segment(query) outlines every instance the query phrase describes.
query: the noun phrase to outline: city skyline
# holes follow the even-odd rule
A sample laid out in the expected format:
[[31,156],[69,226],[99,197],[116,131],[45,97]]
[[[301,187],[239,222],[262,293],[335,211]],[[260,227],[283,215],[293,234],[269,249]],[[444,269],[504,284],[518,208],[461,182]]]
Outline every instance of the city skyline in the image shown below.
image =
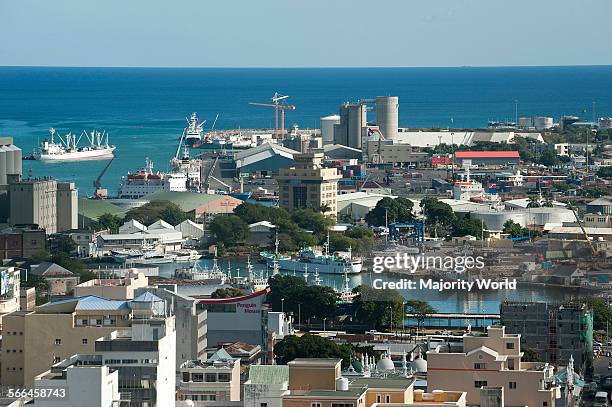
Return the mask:
[[256,3],[204,3],[190,0],[177,4],[137,0],[128,3],[111,0],[103,5],[66,0],[51,3],[38,0],[0,3],[0,14],[5,16],[0,33],[0,66],[155,67],[399,67],[611,65],[612,57],[600,50],[606,49],[606,39],[612,36],[612,29],[605,20],[612,10],[612,4],[604,0],[591,0],[586,3],[542,1],[536,3],[520,0],[509,5],[501,2],[441,0],[431,3],[390,0],[375,5],[361,1],[337,1],[329,4],[321,0],[292,4],[273,0]]

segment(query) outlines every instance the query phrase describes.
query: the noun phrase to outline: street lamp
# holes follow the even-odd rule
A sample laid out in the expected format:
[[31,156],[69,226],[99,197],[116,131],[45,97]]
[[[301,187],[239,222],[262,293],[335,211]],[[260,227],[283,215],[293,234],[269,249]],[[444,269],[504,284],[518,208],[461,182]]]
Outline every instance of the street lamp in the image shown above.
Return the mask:
[[281,312],[285,313],[284,312],[284,303],[285,299],[283,297],[281,300]]
[[323,331],[326,332],[326,327],[325,323],[327,318],[323,318]]

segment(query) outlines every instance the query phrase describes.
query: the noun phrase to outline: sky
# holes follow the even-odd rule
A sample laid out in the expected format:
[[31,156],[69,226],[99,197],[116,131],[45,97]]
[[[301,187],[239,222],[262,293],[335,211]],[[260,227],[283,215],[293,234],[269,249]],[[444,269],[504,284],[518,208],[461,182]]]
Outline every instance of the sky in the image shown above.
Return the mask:
[[612,0],[243,0],[0,0],[0,66],[127,66],[150,67],[348,67],[594,65],[612,65],[609,41],[612,36]]

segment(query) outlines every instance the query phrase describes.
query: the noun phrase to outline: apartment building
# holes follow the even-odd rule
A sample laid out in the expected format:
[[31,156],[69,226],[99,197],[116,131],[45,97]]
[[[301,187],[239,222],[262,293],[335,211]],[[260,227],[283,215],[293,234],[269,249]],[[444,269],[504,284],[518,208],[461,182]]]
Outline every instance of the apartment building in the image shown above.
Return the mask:
[[132,303],[134,310],[134,318],[130,329],[115,331],[95,341],[95,355],[102,355],[102,363],[110,368],[118,370],[119,392],[123,394],[121,398],[128,398],[130,406],[153,407],[173,406],[175,402],[176,370],[175,368],[176,342],[175,316],[166,316],[167,312],[163,301],[158,297],[150,295]]
[[449,343],[439,345],[436,349],[427,352],[428,370],[427,374],[428,388],[467,392],[467,405],[478,405],[481,398],[481,388],[486,387],[502,387],[506,405],[513,406],[552,407],[560,396],[560,389],[553,379],[553,367],[547,363],[522,362],[521,339],[519,334],[506,334],[504,326],[488,327],[486,334],[478,333],[464,334],[461,346],[454,346]]
[[107,279],[93,279],[79,284],[74,287],[74,296],[79,297],[92,295],[113,300],[129,300],[134,299],[136,290],[140,288],[145,288],[148,284],[148,279],[143,273],[133,270],[128,270],[126,274],[123,278]]
[[282,395],[282,407],[404,407],[423,406],[436,407],[451,406],[464,407],[466,403],[466,393],[462,391],[447,391],[439,390],[429,393],[419,390],[414,390],[414,379],[386,372],[370,377],[358,377],[350,380],[340,375],[341,359],[296,359],[289,363],[289,382],[288,391]]
[[592,312],[585,304],[577,303],[553,304],[529,302],[511,302],[505,301],[500,306],[501,323],[506,326],[506,332],[513,334],[520,334],[522,348],[535,349],[539,354],[541,360],[552,364],[566,366],[571,355],[573,357],[576,370],[586,374],[593,366],[593,317]]
[[35,377],[34,388],[46,392],[53,389],[59,390],[53,397],[37,399],[35,403],[37,407],[64,407],[68,405],[72,407],[116,407],[130,400],[122,400],[119,391],[119,381],[118,370],[103,364],[103,359],[101,355],[75,355],[56,364],[49,370]]
[[20,297],[20,271],[14,267],[0,267],[0,333],[2,329],[3,316],[20,310],[21,306]]
[[183,401],[188,400],[192,401],[195,407],[203,406],[208,402],[217,402],[240,401],[240,359],[231,357],[222,347],[205,361],[199,360],[188,361],[182,364],[179,371],[180,381],[178,384],[178,398]]
[[288,392],[289,372],[289,367],[285,365],[251,365],[249,371],[249,376],[243,387],[243,395],[244,407],[261,407],[263,403],[268,407],[282,407],[283,402],[282,396]]
[[147,292],[153,294],[166,302],[172,309],[172,314],[175,316],[177,329],[176,352],[176,369],[178,370],[182,364],[190,360],[206,360],[206,350],[208,343],[208,315],[206,310],[198,307],[198,301],[190,297],[179,294],[175,285],[163,285],[165,286],[142,288],[137,288],[134,295],[139,296]]
[[94,352],[94,344],[97,339],[104,336],[121,327],[128,327],[131,323],[132,310],[126,301],[107,300],[99,297],[90,296],[82,298],[73,298],[50,302],[38,307],[33,311],[17,311],[4,316],[2,330],[3,350],[0,354],[0,363],[2,367],[1,384],[7,386],[32,386],[36,376],[50,369],[52,365],[77,354],[90,354]]
[[279,186],[279,206],[286,209],[311,208],[317,210],[322,207],[327,207],[325,214],[336,216],[337,212],[336,198],[338,181],[342,177],[335,168],[323,168],[322,163],[324,154],[311,152],[294,155],[294,166],[290,168],[281,168],[276,179]]
[[46,249],[46,243],[47,237],[44,229],[32,225],[20,227],[9,227],[0,231],[0,259],[13,259],[30,258],[36,255],[44,253]]

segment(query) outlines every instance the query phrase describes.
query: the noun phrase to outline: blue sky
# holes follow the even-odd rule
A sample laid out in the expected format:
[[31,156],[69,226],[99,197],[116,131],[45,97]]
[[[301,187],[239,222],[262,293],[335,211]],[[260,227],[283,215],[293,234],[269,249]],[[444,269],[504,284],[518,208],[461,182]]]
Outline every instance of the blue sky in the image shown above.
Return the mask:
[[0,65],[75,66],[294,67],[325,66],[479,66],[612,64],[610,48],[612,3],[608,0],[265,0],[0,0]]

